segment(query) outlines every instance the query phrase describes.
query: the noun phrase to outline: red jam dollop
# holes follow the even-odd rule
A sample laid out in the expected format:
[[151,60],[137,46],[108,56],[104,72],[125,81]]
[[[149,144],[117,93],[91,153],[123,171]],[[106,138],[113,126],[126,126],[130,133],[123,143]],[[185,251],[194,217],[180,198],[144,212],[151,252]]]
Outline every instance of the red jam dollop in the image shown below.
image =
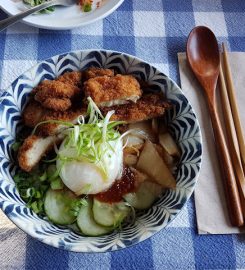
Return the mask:
[[102,202],[112,203],[116,202],[120,202],[125,194],[132,192],[135,190],[135,176],[133,172],[132,172],[128,166],[123,169],[123,173],[121,179],[115,181],[113,185],[106,191],[96,194],[94,197],[98,200]]

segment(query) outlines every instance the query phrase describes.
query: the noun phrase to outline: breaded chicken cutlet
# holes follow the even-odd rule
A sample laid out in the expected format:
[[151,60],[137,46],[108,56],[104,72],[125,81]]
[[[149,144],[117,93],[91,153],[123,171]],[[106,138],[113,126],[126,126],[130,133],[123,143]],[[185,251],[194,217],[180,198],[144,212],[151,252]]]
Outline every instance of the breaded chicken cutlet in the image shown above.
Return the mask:
[[[34,128],[38,123],[49,120],[71,121],[72,120],[82,114],[83,116],[86,112],[85,106],[79,107],[79,108],[74,106],[69,109],[66,111],[58,111],[50,110],[45,108],[38,102],[31,98],[29,102],[25,108],[22,114],[22,117],[25,125],[29,127]],[[50,134],[47,131],[47,135],[51,135],[54,133]]]
[[34,93],[35,91],[34,98],[35,100],[42,104],[43,107],[57,111],[64,111],[70,108],[72,103],[71,100],[74,96],[79,95],[81,91],[79,87],[56,80],[51,81],[49,80],[45,80],[35,88]]
[[[63,136],[59,134],[65,129],[69,127],[61,123],[52,123],[52,120],[61,121],[72,123],[76,123],[77,119],[80,115],[85,115],[86,109],[81,108],[73,111],[71,110],[64,112],[46,112],[37,124],[43,121],[50,121],[49,123],[45,123],[40,125],[36,130],[35,135],[31,135],[25,139],[24,143],[20,148],[18,154],[18,158],[19,166],[25,171],[29,171],[33,169],[38,163],[44,155],[48,153],[53,147],[55,143],[59,143],[62,137]],[[32,121],[29,122],[32,123]]]
[[101,109],[103,114],[106,115],[109,111],[113,110],[116,112],[112,115],[111,120],[118,121],[125,121],[128,123],[137,122],[141,121],[146,120],[164,115],[165,111],[171,107],[170,103],[167,102],[164,98],[162,94],[144,94],[136,103],[132,103],[128,104],[109,107],[105,107]]
[[139,83],[133,76],[129,75],[124,75],[118,74],[112,77],[106,76],[101,76],[89,79],[84,84],[84,89],[85,97],[91,97],[96,104],[100,107],[107,107],[120,104],[125,104],[130,101],[135,102],[139,99],[142,94]]
[[69,109],[71,107],[72,103],[70,99],[68,98],[46,98],[42,103],[43,107],[57,111],[65,111]]
[[58,81],[62,82],[66,84],[68,84],[81,88],[82,84],[82,72],[80,71],[74,71],[70,72],[67,72],[57,78],[56,81]]
[[40,122],[41,122],[44,116],[47,112],[47,111],[50,112],[50,110],[48,110],[41,106],[41,104],[33,99],[32,97],[29,102],[25,108],[22,114],[22,118],[26,126],[33,128]]
[[28,172],[32,170],[39,162],[44,155],[50,150],[53,148],[54,143],[55,143],[59,142],[61,138],[57,136],[49,136],[45,138],[35,135],[31,135],[27,138],[26,138],[24,142],[20,148],[18,154],[18,161],[19,165],[24,171]]
[[87,69],[84,73],[85,80],[89,80],[89,79],[102,76],[106,76],[111,77],[115,75],[114,72],[114,70],[110,69],[106,69],[95,67],[91,67]]
[[[170,103],[166,102],[162,94],[144,94],[142,97],[142,92],[139,83],[133,76],[127,75],[114,75],[114,70],[95,68],[91,68],[84,72],[70,72],[63,75],[52,81],[45,81],[38,85],[32,92],[31,98],[23,113],[23,119],[26,126],[34,128],[37,124],[42,123],[35,129],[35,135],[31,135],[25,140],[18,153],[18,159],[20,167],[26,171],[31,171],[39,162],[44,155],[52,149],[54,144],[59,143],[62,138],[61,132],[68,127],[64,122],[75,123],[80,115],[85,116],[87,111],[87,105],[82,96],[83,89],[86,97],[91,97],[96,104],[100,107],[104,115],[113,109],[115,112],[110,120],[120,120],[128,122],[136,122],[156,117],[162,116],[166,109],[170,107]],[[51,120],[60,121],[62,123],[55,123]],[[82,81],[86,80],[83,86],[82,91]]]
[[54,144],[60,141],[60,132],[68,127],[61,123],[52,123],[52,120],[75,123],[79,115],[86,113],[86,109],[82,108],[83,105],[77,106],[77,100],[82,100],[81,93],[82,93],[81,86],[82,72],[67,72],[53,81],[49,80],[44,81],[34,88],[31,94],[31,98],[23,112],[22,117],[23,115],[24,124],[29,127],[34,128],[40,123],[44,121],[49,121],[38,126],[35,132],[35,135],[31,135],[26,138],[18,153],[18,160],[21,168],[26,171],[30,171],[40,160],[44,155],[52,149]]
[[87,111],[87,108],[83,107],[82,108],[76,109],[71,109],[67,111],[63,112],[55,112],[47,113],[43,116],[42,121],[50,121],[47,123],[42,124],[36,129],[36,134],[43,136],[49,136],[57,134],[64,130],[64,128],[68,127],[61,123],[52,123],[52,120],[76,124],[78,117],[82,115],[85,116]]
[[[35,128],[38,123],[45,121],[57,120],[60,121],[70,122],[74,123],[79,116],[81,115],[85,115],[86,113],[86,107],[75,108],[71,108],[66,111],[58,111],[48,110],[43,107],[37,102],[35,100],[31,99],[28,104],[24,110],[22,115],[24,122],[25,125],[32,128]],[[47,136],[56,134],[60,132],[59,126],[61,125],[53,123],[49,122],[51,123],[45,123],[39,126],[36,131],[38,135]]]
[[44,107],[51,110],[60,111],[64,111],[69,109],[72,105],[72,99],[80,97],[82,93],[81,89],[82,85],[82,72],[75,71],[73,72],[67,72],[60,76],[54,80],[46,80],[42,82],[36,87],[33,89],[32,94],[35,100],[41,104]]

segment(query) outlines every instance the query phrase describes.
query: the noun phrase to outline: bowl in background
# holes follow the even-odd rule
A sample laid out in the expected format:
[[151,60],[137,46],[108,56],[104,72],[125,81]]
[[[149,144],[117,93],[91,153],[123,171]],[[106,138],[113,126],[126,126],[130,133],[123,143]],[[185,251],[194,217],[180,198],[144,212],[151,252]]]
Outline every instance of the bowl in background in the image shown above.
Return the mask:
[[[57,30],[67,30],[79,27],[84,27],[82,32],[86,34],[86,27],[90,24],[92,24],[108,16],[118,8],[122,4],[124,0],[97,0],[93,2],[93,7],[92,11],[88,12],[83,12],[80,6],[75,4],[69,7],[62,7],[56,6],[55,11],[50,14],[37,14],[30,16],[28,16],[21,21],[32,26],[44,29]],[[27,6],[21,0],[17,1],[13,0],[0,0],[0,8],[10,16],[14,16],[23,11],[26,10]],[[97,3],[99,3],[99,8],[96,8]]]

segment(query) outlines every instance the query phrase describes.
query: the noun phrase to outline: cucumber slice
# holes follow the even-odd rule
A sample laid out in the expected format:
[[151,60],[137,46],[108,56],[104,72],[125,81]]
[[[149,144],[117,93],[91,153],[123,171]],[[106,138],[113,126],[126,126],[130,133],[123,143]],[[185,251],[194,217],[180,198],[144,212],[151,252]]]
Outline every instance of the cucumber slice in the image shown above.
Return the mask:
[[49,189],[46,194],[44,203],[44,207],[46,214],[51,221],[57,224],[62,225],[67,225],[71,224],[76,220],[76,216],[72,213],[71,208],[72,203],[77,199],[75,195],[69,191],[65,190],[55,190]]
[[96,223],[93,217],[92,206],[92,202],[91,200],[87,200],[88,204],[86,205],[82,205],[78,215],[77,218],[77,224],[82,233],[89,236],[98,236],[106,234],[113,230],[113,228],[109,227],[104,227]]
[[114,203],[112,204],[101,202],[95,198],[93,201],[93,213],[95,221],[99,224],[103,226],[111,226],[115,227],[121,223],[129,213],[130,211],[130,207],[126,206],[124,202]]
[[146,209],[150,208],[153,203],[156,199],[162,192],[162,190],[163,190],[161,186],[155,183],[148,181],[146,181],[141,183],[138,189],[135,193],[129,193],[123,196],[126,201],[133,207],[137,209]]

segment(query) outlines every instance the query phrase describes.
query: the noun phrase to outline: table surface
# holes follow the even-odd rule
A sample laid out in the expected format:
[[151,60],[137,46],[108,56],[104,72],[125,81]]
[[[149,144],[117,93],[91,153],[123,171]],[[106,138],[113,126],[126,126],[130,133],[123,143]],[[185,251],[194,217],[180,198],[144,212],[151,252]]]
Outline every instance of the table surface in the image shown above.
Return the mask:
[[[0,34],[0,90],[5,89],[15,78],[37,62],[57,54],[73,50],[100,48],[121,51],[135,55],[151,63],[167,74],[179,84],[179,79],[177,61],[177,52],[184,51],[188,34],[195,25],[205,25],[211,28],[217,36],[219,41],[226,41],[231,51],[245,51],[245,1],[215,0],[156,0],[152,1],[140,0],[125,0],[121,7],[107,18],[92,25],[68,31],[55,31],[38,29],[19,23]],[[135,246],[116,252],[100,254],[79,254],[56,249],[41,243],[30,237],[17,228],[0,212],[0,269],[7,269],[138,269],[245,269],[245,235],[213,235],[199,236],[197,232],[193,196],[179,215],[168,227],[149,239]],[[7,16],[0,11],[0,20]]]

